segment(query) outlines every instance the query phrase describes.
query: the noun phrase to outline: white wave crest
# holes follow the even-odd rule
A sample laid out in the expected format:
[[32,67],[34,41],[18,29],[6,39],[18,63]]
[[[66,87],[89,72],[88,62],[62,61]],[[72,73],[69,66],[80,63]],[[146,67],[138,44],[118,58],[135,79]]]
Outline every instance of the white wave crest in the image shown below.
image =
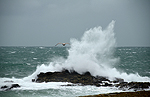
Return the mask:
[[114,30],[115,21],[112,21],[105,30],[104,29],[103,31],[101,26],[90,29],[84,33],[80,40],[74,39],[70,39],[71,47],[68,51],[69,53],[69,55],[67,59],[56,59],[56,61],[52,62],[48,65],[42,65],[37,67],[37,69],[33,75],[32,73],[32,77],[34,77],[41,72],[45,72],[52,71],[52,72],[56,71],[60,71],[64,68],[68,69],[69,70],[74,70],[81,74],[87,71],[89,71],[92,75],[96,76],[97,75],[110,77],[108,78],[112,79],[115,77],[123,78],[126,81],[150,81],[150,78],[146,77],[142,77],[137,74],[128,74],[124,72],[122,73],[117,70],[114,65],[115,65],[119,62],[119,58],[115,58],[113,55],[114,53],[114,49],[116,46],[116,41],[115,37]]

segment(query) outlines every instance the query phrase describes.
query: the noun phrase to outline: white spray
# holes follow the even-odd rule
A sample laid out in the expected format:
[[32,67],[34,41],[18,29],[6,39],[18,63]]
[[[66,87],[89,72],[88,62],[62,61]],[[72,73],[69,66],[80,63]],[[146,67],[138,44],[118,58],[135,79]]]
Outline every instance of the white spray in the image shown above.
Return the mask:
[[[39,73],[42,72],[49,72],[60,71],[65,68],[66,69],[70,70],[74,70],[81,74],[88,71],[94,76],[98,75],[102,76],[106,76],[112,79],[115,77],[122,78],[126,81],[150,81],[150,78],[146,77],[142,77],[137,74],[130,74],[124,73],[126,72],[121,73],[115,68],[114,68],[117,63],[118,63],[119,59],[114,57],[113,54],[115,49],[116,43],[114,31],[114,27],[115,21],[112,21],[105,30],[102,30],[102,27],[96,27],[85,32],[81,39],[82,40],[72,39],[70,40],[71,46],[72,47],[68,50],[69,54],[67,59],[65,59],[59,58],[52,62],[51,61],[49,65],[42,64],[42,65],[37,67],[36,71],[31,75],[27,77],[21,79],[11,78],[0,78],[0,86],[4,86],[6,84],[5,81],[10,80],[14,81],[14,83],[17,83],[22,86],[20,87],[23,89],[44,89],[53,88],[57,86],[59,87],[56,88],[60,88],[59,85],[57,84],[68,84],[66,83],[55,83],[54,87],[51,87],[53,83],[45,84],[47,83],[38,84],[40,83],[32,83],[32,79],[36,78]],[[7,83],[10,84],[12,83]],[[42,86],[43,88],[40,87]]]
[[112,79],[115,77],[117,77],[125,79],[125,81],[150,81],[150,79],[147,77],[142,77],[137,74],[133,74],[121,73],[116,69],[114,65],[116,65],[119,60],[119,58],[117,58],[113,57],[113,55],[116,44],[115,36],[114,31],[114,27],[115,21],[112,21],[104,31],[101,26],[97,27],[96,27],[85,32],[81,39],[82,40],[72,39],[70,40],[71,46],[72,47],[68,50],[69,54],[68,58],[63,60],[59,61],[56,59],[58,61],[52,62],[49,65],[49,66],[42,65],[37,68],[36,72],[43,71],[41,72],[54,71],[60,71],[64,68],[70,70],[74,70],[81,74],[88,71],[93,75],[95,76],[97,75],[110,77],[108,78]]
[[116,45],[116,41],[115,40],[113,31],[114,25],[115,22],[113,20],[109,25],[107,29],[103,31],[101,26],[97,27],[96,27],[85,32],[83,36],[80,41],[79,41],[75,39],[71,39],[71,47],[69,50],[69,54],[68,58],[64,64],[66,68],[73,69],[79,73],[83,73],[87,71],[88,71],[93,75],[99,75],[108,76],[106,70],[109,69],[110,66],[115,64],[117,61],[117,59],[113,58],[112,55],[114,52],[114,46]]

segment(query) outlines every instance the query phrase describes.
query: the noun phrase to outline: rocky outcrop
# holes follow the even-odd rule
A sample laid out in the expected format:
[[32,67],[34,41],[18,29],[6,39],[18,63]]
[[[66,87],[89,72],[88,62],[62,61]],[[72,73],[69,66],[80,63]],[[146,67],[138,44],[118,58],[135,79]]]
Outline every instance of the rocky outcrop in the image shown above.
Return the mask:
[[[96,77],[91,75],[90,72],[86,72],[82,74],[80,74],[75,71],[69,72],[68,70],[64,70],[61,72],[51,72],[41,73],[38,75],[36,76],[39,78],[35,79],[32,79],[32,81],[39,82],[39,83],[42,82],[70,82],[76,84],[84,85],[88,85],[103,86],[112,86],[111,81],[106,77],[100,76],[96,76]],[[121,81],[122,83],[123,79],[116,78],[118,79],[116,80],[117,82]]]
[[[104,87],[108,86],[110,87],[114,86],[118,88],[119,89],[124,90],[128,90],[133,89],[134,91],[147,89],[150,88],[150,82],[124,82],[124,80],[120,78],[116,78],[112,81],[110,81],[107,77],[101,76],[93,76],[89,73],[91,72],[86,72],[82,74],[80,74],[73,70],[69,72],[68,70],[64,69],[63,71],[59,72],[50,72],[42,73],[41,71],[41,73],[37,75],[37,79],[32,79],[32,82],[38,82],[36,83],[47,82],[70,82],[73,84],[61,85],[64,86],[73,86],[82,85],[80,86],[87,85],[93,85],[98,87],[102,86]],[[11,84],[11,86],[9,86],[5,85],[0,88],[3,90],[11,90],[13,88],[17,88],[21,86],[18,84]],[[13,83],[13,81],[3,81],[6,82]]]
[[91,72],[86,72],[82,74],[80,74],[73,70],[70,73],[68,70],[64,69],[63,71],[59,72],[50,72],[42,73],[41,71],[41,73],[37,75],[37,79],[32,79],[33,82],[39,82],[37,83],[46,82],[70,82],[74,84],[69,84],[64,86],[68,86],[85,85],[93,85],[98,87],[103,86],[114,86],[119,88],[117,89],[127,90],[134,89],[135,91],[138,90],[148,89],[150,87],[150,83],[148,82],[124,82],[124,80],[120,78],[115,78],[114,81],[110,81],[107,77],[101,76],[93,76],[89,73]]
[[13,88],[17,88],[21,86],[18,84],[12,84],[10,87],[5,85],[6,86],[2,86],[1,89],[5,90],[8,91],[6,90],[11,90]]
[[127,90],[133,89],[135,91],[139,90],[148,89],[150,87],[150,83],[148,82],[128,82],[130,83],[126,82],[121,82],[123,83],[120,83],[116,85],[115,86],[121,89],[125,89],[123,90],[129,89]]

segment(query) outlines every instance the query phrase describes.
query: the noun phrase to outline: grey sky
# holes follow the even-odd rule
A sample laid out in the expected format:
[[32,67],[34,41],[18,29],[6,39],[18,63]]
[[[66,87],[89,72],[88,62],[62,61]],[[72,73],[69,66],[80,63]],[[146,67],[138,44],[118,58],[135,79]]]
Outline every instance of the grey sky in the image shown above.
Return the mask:
[[118,46],[150,46],[150,10],[149,12],[150,6],[150,0],[0,0],[0,46],[52,46],[59,42],[69,42],[71,38],[75,38],[80,39],[85,31],[96,26],[102,26],[103,30],[112,20],[116,20],[115,31],[116,37]]

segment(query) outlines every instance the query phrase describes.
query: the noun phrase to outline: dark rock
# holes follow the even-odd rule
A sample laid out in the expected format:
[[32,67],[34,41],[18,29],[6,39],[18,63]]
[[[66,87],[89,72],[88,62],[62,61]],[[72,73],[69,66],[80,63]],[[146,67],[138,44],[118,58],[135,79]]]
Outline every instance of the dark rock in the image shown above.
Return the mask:
[[82,74],[86,76],[87,74],[87,76],[91,76],[90,72],[84,72],[86,73]]
[[[80,74],[73,70],[67,71],[69,70],[64,69],[60,72],[52,72],[42,73],[42,72],[38,75],[37,76],[38,78],[34,81],[36,82],[40,82],[38,83],[43,82],[70,82],[76,84],[80,83],[80,84],[85,85],[89,85],[102,86],[98,83],[102,83],[102,81],[109,81],[109,82],[111,81],[107,78],[102,76],[96,76],[96,77],[91,75],[90,72],[86,72],[82,74]],[[105,86],[110,86],[110,84],[106,84]]]
[[64,69],[63,68],[62,72],[68,74],[70,73],[68,70]]
[[21,86],[17,84],[12,84],[10,88],[6,89],[7,90],[11,90],[13,88],[17,88]]
[[18,84],[12,84],[10,88],[12,89],[13,88],[17,88],[21,86]]
[[71,70],[72,71],[68,74],[76,75],[80,74],[76,72],[77,71]]
[[103,86],[98,83],[93,84],[97,87]]
[[[101,76],[93,76],[89,73],[91,72],[86,72],[82,74],[80,74],[73,70],[67,71],[69,70],[64,69],[60,72],[50,72],[42,73],[42,72],[38,75],[37,76],[38,78],[34,80],[31,81],[40,82],[38,83],[43,82],[70,82],[74,84],[89,85],[93,85],[98,87],[101,86],[113,86],[112,82],[113,83],[119,83],[114,85],[120,89],[124,89],[122,90],[129,89],[136,89],[134,90],[142,89],[146,89],[150,87],[150,83],[148,82],[124,82],[124,80],[120,78],[115,78],[115,80],[114,81],[110,81],[107,77]],[[70,85],[71,84],[67,85],[70,86]]]
[[32,82],[35,82],[35,79],[32,79]]
[[122,82],[122,83],[116,85],[116,87],[120,87],[118,88],[123,89],[125,88],[129,90],[132,89],[136,90],[134,91],[139,90],[148,89],[150,87],[150,83],[148,82],[128,82],[130,83],[126,82]]
[[115,86],[121,88],[122,88],[126,87],[127,89],[127,86],[128,82],[121,82],[120,84],[116,84]]
[[17,84],[12,84],[10,87],[5,85],[6,86],[2,86],[1,89],[5,89],[7,92],[7,90],[11,90],[13,88],[17,88],[21,86]]
[[101,86],[111,86],[113,85],[105,82],[104,85]]
[[110,82],[110,81],[107,77],[101,76],[96,76],[96,79],[100,81],[98,82],[106,81]]
[[1,89],[4,89],[9,87],[5,85],[6,86],[2,86]]
[[131,87],[128,89],[148,89],[150,85],[150,83],[148,82],[130,82],[129,84],[128,82],[128,86]]
[[124,79],[119,78],[115,78],[113,81],[113,83],[120,83],[124,82]]

